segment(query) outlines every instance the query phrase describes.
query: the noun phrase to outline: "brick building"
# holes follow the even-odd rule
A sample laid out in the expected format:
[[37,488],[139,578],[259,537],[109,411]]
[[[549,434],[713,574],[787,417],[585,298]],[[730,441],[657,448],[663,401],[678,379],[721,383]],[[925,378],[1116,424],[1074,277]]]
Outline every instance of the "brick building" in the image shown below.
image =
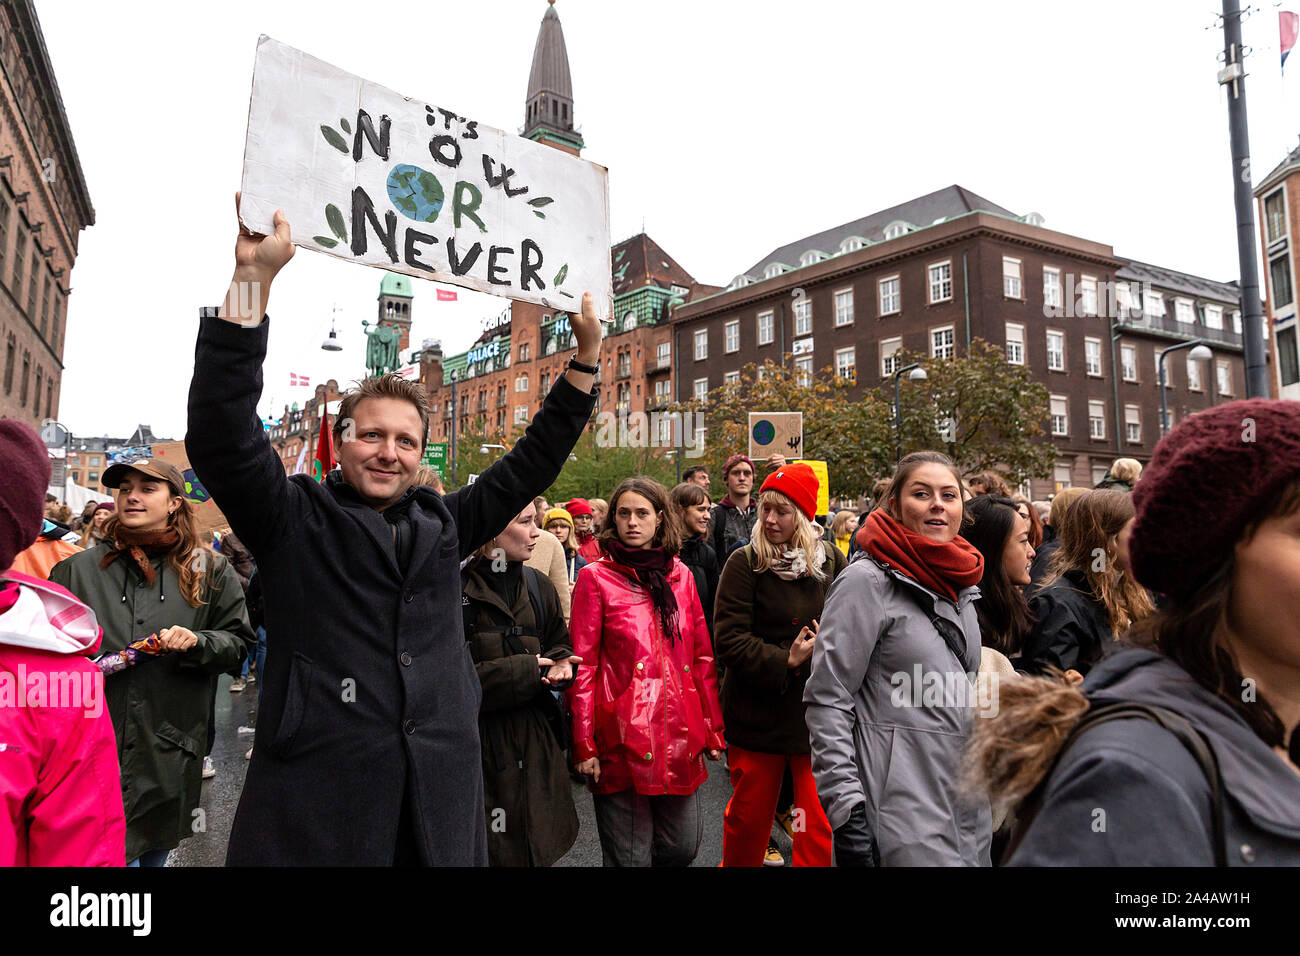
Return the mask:
[[32,0],[0,0],[0,152],[0,346],[3,350],[3,373],[0,379],[0,417],[13,417],[38,428],[43,418],[57,418],[63,366],[67,305],[80,230],[95,223],[95,215]]
[[174,440],[154,435],[149,425],[140,424],[129,437],[119,438],[104,436],[71,436],[67,457],[67,476],[80,486],[102,493],[109,493],[101,484],[100,477],[110,462],[110,456],[128,449],[145,449],[156,443],[165,443]]
[[1195,337],[1203,338],[1215,356],[1211,363],[1187,362],[1185,350],[1166,358],[1168,405],[1173,422],[1217,402],[1244,395],[1244,372],[1236,287],[1117,257],[1110,246],[1048,230],[1038,214],[1019,216],[956,185],[780,247],[735,277],[724,291],[677,306],[671,319],[679,348],[676,399],[697,398],[735,376],[749,362],[789,363],[810,375],[829,367],[857,379],[860,387],[889,386],[899,348],[943,358],[958,355],[977,337],[1004,348],[1013,362],[1026,363],[1051,392],[1050,433],[1059,453],[1052,479],[1035,481],[1029,490],[1041,497],[1069,484],[1091,487],[1118,455],[1147,460],[1159,436],[1160,397],[1155,375],[1157,352]]
[[1297,341],[1296,271],[1294,243],[1300,238],[1300,147],[1297,147],[1254,188],[1265,262],[1264,274],[1266,331],[1271,328],[1272,336],[1266,340],[1270,354],[1277,356],[1270,373],[1270,389],[1279,398],[1300,400],[1300,348]]

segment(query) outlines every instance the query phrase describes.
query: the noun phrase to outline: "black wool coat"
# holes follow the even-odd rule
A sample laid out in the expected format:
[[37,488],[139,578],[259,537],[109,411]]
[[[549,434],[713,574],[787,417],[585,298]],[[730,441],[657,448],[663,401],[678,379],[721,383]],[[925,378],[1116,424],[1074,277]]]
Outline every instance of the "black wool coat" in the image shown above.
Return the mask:
[[554,481],[591,415],[594,399],[562,379],[555,384],[523,438],[471,485],[444,498],[425,486],[416,489],[409,508],[413,544],[406,572],[400,571],[391,528],[335,471],[321,484],[304,475],[286,476],[257,415],[270,320],[248,329],[208,314],[201,319],[189,403],[187,450],[192,466],[256,560],[263,583],[267,649],[257,736],[228,848],[228,865],[390,865],[394,859],[401,806],[409,794],[410,822],[421,858],[429,865],[487,865],[487,853],[478,719],[481,691],[462,627],[460,562],[507,525],[520,510]]

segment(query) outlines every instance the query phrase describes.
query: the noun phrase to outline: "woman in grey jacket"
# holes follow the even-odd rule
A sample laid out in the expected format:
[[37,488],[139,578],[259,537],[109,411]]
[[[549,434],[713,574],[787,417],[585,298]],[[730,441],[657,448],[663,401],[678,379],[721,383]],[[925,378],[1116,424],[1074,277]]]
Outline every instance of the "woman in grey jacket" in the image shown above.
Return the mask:
[[973,605],[984,566],[981,554],[959,536],[963,513],[960,477],[950,460],[938,453],[920,451],[901,460],[882,507],[870,515],[856,536],[865,553],[838,576],[828,593],[805,690],[813,770],[822,804],[833,829],[836,865],[988,865],[992,820],[985,800],[968,801],[958,791],[961,759],[976,704],[975,679],[981,656],[981,637]]

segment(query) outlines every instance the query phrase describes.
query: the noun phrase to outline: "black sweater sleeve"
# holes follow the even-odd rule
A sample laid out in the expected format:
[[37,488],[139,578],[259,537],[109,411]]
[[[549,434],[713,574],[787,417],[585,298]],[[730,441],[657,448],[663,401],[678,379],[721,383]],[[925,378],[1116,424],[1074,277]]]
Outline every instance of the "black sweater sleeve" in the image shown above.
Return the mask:
[[588,422],[595,402],[595,392],[583,394],[562,376],[552,388],[522,438],[501,458],[483,472],[476,481],[443,498],[457,525],[461,558],[467,557],[502,530],[527,504],[553,484]]
[[194,471],[248,549],[255,555],[266,555],[284,536],[286,529],[295,526],[295,513],[300,493],[288,480],[282,462],[273,449],[256,410],[263,386],[262,369],[268,342],[269,318],[256,327],[244,327],[205,312],[200,321],[188,407],[187,454]]

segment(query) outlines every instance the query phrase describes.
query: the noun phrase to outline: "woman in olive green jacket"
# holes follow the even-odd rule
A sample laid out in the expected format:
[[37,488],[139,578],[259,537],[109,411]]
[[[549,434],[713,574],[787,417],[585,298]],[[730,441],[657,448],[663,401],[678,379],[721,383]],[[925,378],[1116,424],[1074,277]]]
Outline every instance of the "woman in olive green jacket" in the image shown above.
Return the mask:
[[195,831],[193,814],[199,803],[212,678],[238,665],[255,640],[247,619],[242,588],[228,560],[202,547],[179,472],[167,462],[143,459],[111,466],[103,475],[104,486],[116,489],[117,509],[105,527],[105,541],[53,567],[49,579],[67,588],[93,609],[104,633],[101,651],[118,652],[132,642],[156,633],[168,652],[106,677],[104,693],[116,733],[127,827],[126,859],[141,865],[164,865],[169,850]]

